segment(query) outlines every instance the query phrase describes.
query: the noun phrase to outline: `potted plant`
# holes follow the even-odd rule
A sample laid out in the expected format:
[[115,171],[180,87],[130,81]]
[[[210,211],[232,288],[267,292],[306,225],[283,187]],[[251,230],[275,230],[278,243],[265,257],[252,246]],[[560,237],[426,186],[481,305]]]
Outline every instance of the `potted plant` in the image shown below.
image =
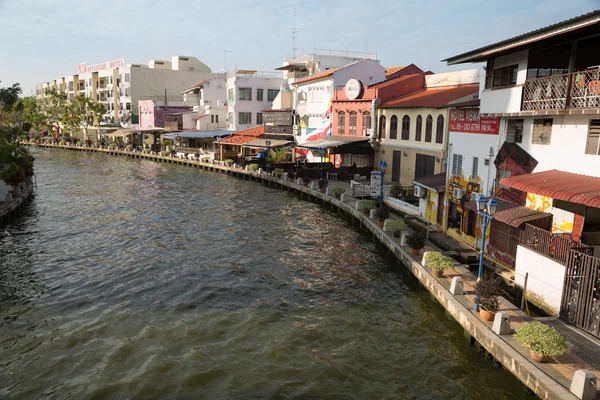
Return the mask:
[[389,218],[390,212],[390,210],[388,206],[384,205],[376,208],[375,217],[377,218],[378,224],[379,226],[383,228],[385,220]]
[[533,359],[538,362],[546,362],[551,357],[555,357],[564,354],[568,351],[567,339],[563,336],[554,328],[537,321],[526,323],[515,329],[514,337],[524,346],[530,349],[530,354]]
[[403,189],[402,191],[402,186],[398,183],[394,183],[391,188],[390,191],[390,196],[394,198],[398,198],[402,195]]
[[434,277],[439,278],[443,276],[443,273],[446,268],[450,268],[454,265],[454,261],[452,258],[445,256],[440,252],[427,252],[424,257],[425,265],[431,269]]
[[331,188],[331,192],[336,198],[340,198],[343,193],[345,193],[345,189],[339,186],[338,186]]
[[305,176],[303,177],[302,178],[304,186],[308,186],[309,182],[310,184],[311,178]]
[[359,200],[358,205],[358,209],[363,210],[364,214],[368,216],[370,214],[370,210],[374,208],[375,208],[375,201],[373,200]]
[[254,172],[258,171],[259,167],[259,165],[255,163],[248,165],[248,170],[252,172]]
[[391,233],[395,238],[399,238],[402,231],[406,228],[406,224],[401,220],[387,220],[384,225],[384,231]]
[[486,273],[477,284],[477,290],[479,294],[479,298],[478,302],[480,310],[480,317],[486,321],[493,321],[496,313],[499,307],[499,303],[498,298],[501,294],[500,278],[492,273]]
[[328,184],[326,180],[320,179],[318,183],[320,191],[324,193],[326,192],[326,187],[327,189]]
[[234,160],[230,159],[226,159],[225,161],[225,165],[228,167],[232,167],[233,163],[234,165]]
[[62,146],[65,146],[67,143],[65,139],[61,139],[59,144]]
[[208,163],[210,162],[210,157],[202,157],[201,160],[201,162]]
[[284,172],[284,170],[280,168],[277,168],[272,171],[272,175],[278,177],[276,178],[281,178]]
[[133,146],[134,145],[130,144],[126,146],[126,150],[130,152],[133,151]]
[[113,150],[115,150],[117,148],[117,144],[115,143],[110,143],[109,148]]
[[416,256],[420,254],[420,250],[424,248],[426,240],[425,234],[421,231],[412,231],[406,238],[406,243],[410,249],[410,254]]

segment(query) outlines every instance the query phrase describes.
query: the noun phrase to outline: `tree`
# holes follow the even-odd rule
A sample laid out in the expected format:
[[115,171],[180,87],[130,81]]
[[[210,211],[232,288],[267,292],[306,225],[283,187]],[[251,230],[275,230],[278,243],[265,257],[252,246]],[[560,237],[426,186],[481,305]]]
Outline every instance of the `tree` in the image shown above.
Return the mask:
[[68,110],[67,105],[67,94],[63,92],[59,91],[55,89],[50,89],[46,92],[47,96],[43,99],[42,108],[46,116],[48,122],[54,127],[56,127],[58,132],[60,132],[60,125],[63,120],[65,115]]
[[17,135],[27,135],[34,126],[37,130],[38,129],[45,124],[46,119],[38,104],[37,100],[33,97],[24,97],[26,98],[19,99],[12,107],[10,111],[4,114],[4,124],[12,128]]
[[16,103],[17,103],[22,92],[22,90],[19,83],[15,83],[9,87],[0,88],[0,126],[4,123],[3,119],[6,114],[11,111]]
[[93,125],[96,120],[97,122],[106,111],[104,105],[94,102],[90,99],[84,96],[76,96],[73,101],[66,106],[66,112],[64,113],[63,122],[65,126],[72,130],[72,129],[83,128],[84,136],[85,141],[89,140],[88,130],[90,125]]

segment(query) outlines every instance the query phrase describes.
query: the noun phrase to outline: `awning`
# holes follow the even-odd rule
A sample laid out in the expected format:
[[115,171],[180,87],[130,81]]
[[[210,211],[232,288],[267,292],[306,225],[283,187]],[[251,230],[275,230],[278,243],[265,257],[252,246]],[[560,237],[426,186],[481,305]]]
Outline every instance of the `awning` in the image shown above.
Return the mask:
[[350,136],[332,135],[313,141],[308,141],[302,144],[299,144],[295,147],[301,148],[318,150],[320,148],[333,148],[345,145],[369,141],[369,137],[359,136]]
[[116,137],[122,137],[129,136],[137,133],[135,132],[137,131],[133,131],[122,129],[117,129],[116,131],[104,134],[107,136]]
[[[273,139],[254,139],[242,145],[242,147],[257,148],[265,149],[270,148],[275,148],[282,147],[288,145],[292,143],[292,141],[281,140]],[[270,140],[270,144],[268,147],[265,141]]]
[[[519,229],[524,223],[541,220],[548,220],[545,225],[550,226],[553,216],[552,214],[542,212],[522,206],[497,198],[494,199],[498,202],[498,207],[495,215],[494,216],[494,220],[511,226]],[[469,210],[477,212],[477,206],[475,201],[468,201],[463,207],[464,210]]]
[[574,203],[581,204],[592,207],[600,208],[600,178],[554,170],[547,171],[534,173],[505,178],[500,181],[500,184],[522,191]]
[[184,131],[172,132],[162,136],[169,139],[178,138],[205,138],[226,136],[231,135],[233,131],[229,130],[206,130],[202,131]]
[[436,192],[444,191],[446,186],[446,172],[419,178],[413,180],[413,184],[423,187],[426,189]]

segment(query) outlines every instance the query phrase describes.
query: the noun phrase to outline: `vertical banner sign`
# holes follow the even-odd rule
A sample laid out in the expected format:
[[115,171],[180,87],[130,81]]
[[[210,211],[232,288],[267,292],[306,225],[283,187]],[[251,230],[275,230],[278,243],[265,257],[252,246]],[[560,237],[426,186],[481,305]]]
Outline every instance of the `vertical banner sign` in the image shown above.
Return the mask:
[[371,182],[370,187],[371,197],[377,197],[380,195],[382,182],[381,181],[381,173],[378,171],[372,171],[371,174]]

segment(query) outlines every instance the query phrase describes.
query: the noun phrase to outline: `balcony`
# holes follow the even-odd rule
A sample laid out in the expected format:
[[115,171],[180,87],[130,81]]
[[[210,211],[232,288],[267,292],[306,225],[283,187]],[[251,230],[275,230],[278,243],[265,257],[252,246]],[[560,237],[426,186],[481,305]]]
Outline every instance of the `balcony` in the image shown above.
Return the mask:
[[547,77],[531,79],[526,80],[523,91],[522,111],[528,111],[562,110],[571,109],[596,109],[600,108],[600,68],[590,70],[561,75],[556,75]]

